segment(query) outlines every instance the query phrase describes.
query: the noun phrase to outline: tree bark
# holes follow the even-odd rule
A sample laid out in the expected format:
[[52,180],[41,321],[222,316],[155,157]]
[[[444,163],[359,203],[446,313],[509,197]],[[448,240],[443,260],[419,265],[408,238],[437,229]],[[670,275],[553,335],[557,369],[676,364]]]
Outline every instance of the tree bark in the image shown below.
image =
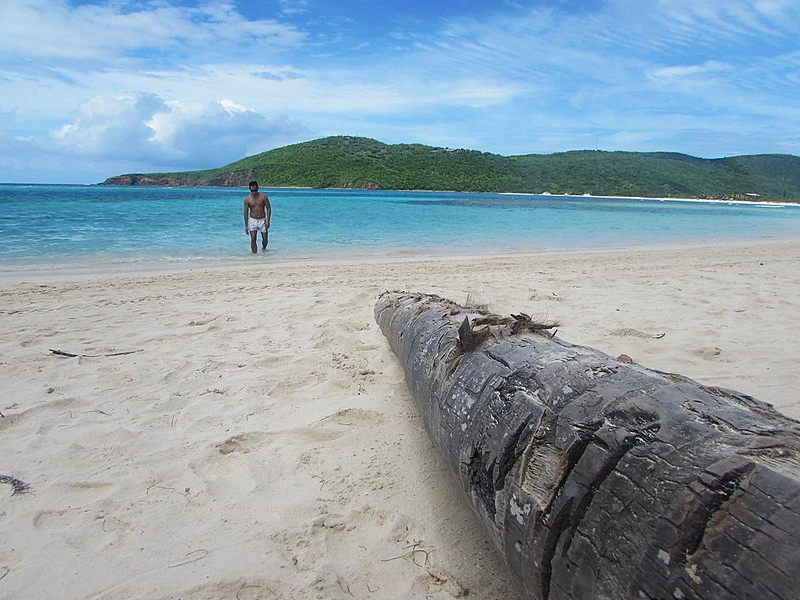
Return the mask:
[[654,371],[617,360],[595,349],[573,345],[536,329],[523,315],[506,319],[473,311],[436,296],[386,291],[375,305],[376,320],[405,368],[406,380],[430,433],[471,502],[472,507],[512,572],[519,576],[529,599],[556,599],[797,599],[800,589],[800,424],[746,394],[702,385],[679,375]]

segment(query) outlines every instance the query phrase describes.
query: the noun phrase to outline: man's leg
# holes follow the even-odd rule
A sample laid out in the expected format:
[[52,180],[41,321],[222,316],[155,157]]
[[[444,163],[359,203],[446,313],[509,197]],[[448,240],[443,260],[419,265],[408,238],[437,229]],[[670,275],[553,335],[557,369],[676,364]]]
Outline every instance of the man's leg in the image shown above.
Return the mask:
[[265,229],[262,233],[261,235],[262,239],[262,248],[265,252],[266,251],[268,243],[268,229]]
[[252,230],[254,231],[250,231],[251,243],[251,252],[253,253],[257,253],[257,230]]

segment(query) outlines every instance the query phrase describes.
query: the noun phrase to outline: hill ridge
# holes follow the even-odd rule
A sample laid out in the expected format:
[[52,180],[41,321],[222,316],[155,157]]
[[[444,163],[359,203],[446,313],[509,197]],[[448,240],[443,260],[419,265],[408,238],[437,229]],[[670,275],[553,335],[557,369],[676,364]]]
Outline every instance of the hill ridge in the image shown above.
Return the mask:
[[707,159],[674,152],[635,152],[592,150],[574,150],[549,154],[533,154],[506,156],[473,150],[410,144],[387,144],[370,138],[340,135],[289,145],[254,155],[214,169],[163,173],[131,173],[108,178],[101,185],[244,186],[255,178],[262,187],[290,187],[538,193],[614,196],[722,198],[800,201],[800,157],[783,154],[766,154]]

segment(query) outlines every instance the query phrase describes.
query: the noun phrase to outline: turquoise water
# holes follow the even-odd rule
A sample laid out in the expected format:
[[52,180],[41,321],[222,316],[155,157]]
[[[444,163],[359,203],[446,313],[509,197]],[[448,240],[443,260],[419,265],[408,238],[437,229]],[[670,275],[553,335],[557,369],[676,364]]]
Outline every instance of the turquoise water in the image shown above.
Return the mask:
[[[628,246],[794,238],[800,238],[800,207],[626,199],[463,193],[389,192],[338,190],[264,189],[271,199],[273,214],[268,258],[374,257],[392,255],[485,254],[551,250],[612,248]],[[151,261],[191,261],[197,259],[250,259],[249,238],[244,232],[242,209],[246,188],[177,188],[34,185],[0,185],[0,269],[9,270],[87,263],[133,263]]]

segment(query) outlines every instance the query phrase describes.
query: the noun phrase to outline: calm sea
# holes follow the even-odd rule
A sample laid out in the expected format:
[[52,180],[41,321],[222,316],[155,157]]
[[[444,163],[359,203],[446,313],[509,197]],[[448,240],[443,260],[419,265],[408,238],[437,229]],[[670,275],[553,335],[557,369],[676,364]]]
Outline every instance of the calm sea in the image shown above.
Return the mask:
[[[380,257],[398,255],[491,254],[574,249],[599,249],[632,246],[800,238],[800,207],[730,203],[715,203],[603,198],[464,193],[390,192],[294,189],[264,189],[271,199],[273,213],[269,250],[260,260]],[[121,265],[155,261],[188,262],[196,260],[253,260],[243,222],[244,188],[109,187],[61,185],[0,185],[0,272],[78,265]]]

